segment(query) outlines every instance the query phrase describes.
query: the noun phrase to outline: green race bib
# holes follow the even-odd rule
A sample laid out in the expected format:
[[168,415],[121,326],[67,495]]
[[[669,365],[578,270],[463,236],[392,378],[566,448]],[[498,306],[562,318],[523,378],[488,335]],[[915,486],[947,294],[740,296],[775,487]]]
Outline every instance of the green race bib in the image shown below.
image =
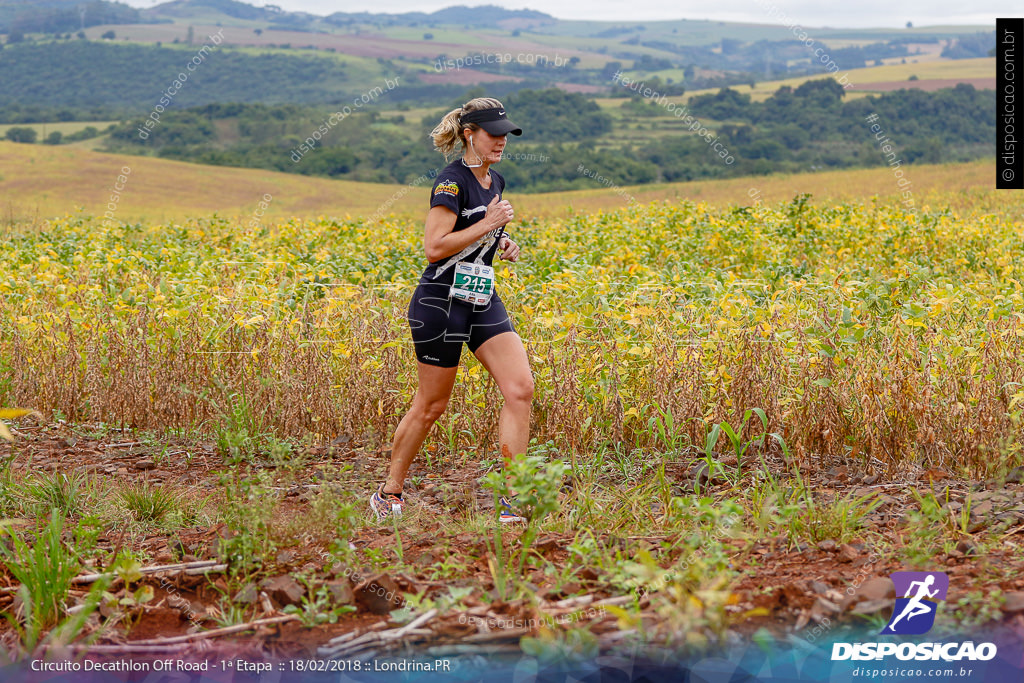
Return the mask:
[[494,290],[494,283],[495,279],[493,267],[465,262],[460,262],[455,265],[454,276],[454,281],[450,291],[450,297],[473,304],[484,304],[488,303]]

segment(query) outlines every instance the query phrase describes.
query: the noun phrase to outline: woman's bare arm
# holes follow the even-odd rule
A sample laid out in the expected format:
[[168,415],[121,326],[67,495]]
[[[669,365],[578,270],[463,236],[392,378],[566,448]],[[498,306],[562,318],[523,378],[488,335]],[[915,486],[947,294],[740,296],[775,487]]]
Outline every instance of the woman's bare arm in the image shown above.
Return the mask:
[[508,200],[499,201],[496,195],[487,208],[487,212],[481,220],[465,229],[457,232],[453,230],[458,216],[445,206],[433,206],[428,213],[425,226],[424,247],[428,261],[432,263],[458,253],[484,235],[508,223],[514,214]]

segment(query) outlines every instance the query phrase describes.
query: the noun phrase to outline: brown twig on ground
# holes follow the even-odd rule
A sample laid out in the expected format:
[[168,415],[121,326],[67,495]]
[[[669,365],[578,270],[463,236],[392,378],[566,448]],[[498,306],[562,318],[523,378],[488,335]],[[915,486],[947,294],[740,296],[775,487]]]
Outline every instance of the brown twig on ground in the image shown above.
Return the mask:
[[299,619],[295,614],[257,620],[243,624],[181,636],[134,641],[133,645],[168,645],[191,642],[254,629],[256,627],[282,623]]
[[[218,565],[216,561],[212,560],[203,560],[194,562],[144,567],[139,570],[143,575],[159,573],[164,571],[183,572],[187,574],[199,569],[202,569],[206,571],[195,573],[205,573],[209,571],[226,568],[227,565]],[[113,571],[77,576],[72,579],[71,583],[75,585],[91,584],[104,577],[110,577],[114,575]]]
[[438,610],[432,609],[418,617],[408,624],[398,628],[377,632],[369,631],[357,636],[352,633],[345,634],[329,641],[327,645],[318,649],[317,654],[324,657],[336,658],[347,656],[370,647],[390,644],[408,636],[425,637],[434,634],[428,629],[419,628],[438,615]]

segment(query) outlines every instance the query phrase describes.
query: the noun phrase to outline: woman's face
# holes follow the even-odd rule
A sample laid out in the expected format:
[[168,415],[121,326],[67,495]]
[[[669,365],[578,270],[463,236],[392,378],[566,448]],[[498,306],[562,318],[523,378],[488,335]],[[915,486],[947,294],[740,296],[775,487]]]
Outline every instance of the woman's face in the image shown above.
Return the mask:
[[[471,160],[475,160],[477,155],[486,163],[493,164],[501,161],[502,152],[506,142],[507,135],[493,136],[481,128],[474,131],[467,129],[464,132],[466,139],[468,152],[466,156]],[[472,136],[472,146],[468,145]]]

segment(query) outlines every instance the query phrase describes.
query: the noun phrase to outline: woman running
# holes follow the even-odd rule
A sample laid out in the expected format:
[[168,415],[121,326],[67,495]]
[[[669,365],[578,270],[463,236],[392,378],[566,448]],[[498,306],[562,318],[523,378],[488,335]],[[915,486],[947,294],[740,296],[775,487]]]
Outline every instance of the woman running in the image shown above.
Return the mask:
[[[446,114],[431,134],[435,148],[447,157],[460,145],[461,157],[446,166],[435,180],[425,226],[424,247],[428,263],[410,303],[408,316],[418,362],[418,387],[411,408],[396,428],[388,477],[372,496],[369,504],[379,520],[401,515],[403,486],[410,464],[436,420],[446,410],[454,384],[464,342],[496,381],[504,400],[499,419],[499,441],[504,464],[527,450],[534,385],[525,349],[495,289],[495,275],[491,263],[497,250],[501,259],[516,262],[521,248],[505,234],[504,227],[515,217],[511,204],[500,198],[506,183],[501,175],[489,167],[500,161],[507,134],[522,135],[522,130],[507,119],[503,104],[494,98],[477,98]],[[525,522],[506,497],[500,499],[501,522]]]

